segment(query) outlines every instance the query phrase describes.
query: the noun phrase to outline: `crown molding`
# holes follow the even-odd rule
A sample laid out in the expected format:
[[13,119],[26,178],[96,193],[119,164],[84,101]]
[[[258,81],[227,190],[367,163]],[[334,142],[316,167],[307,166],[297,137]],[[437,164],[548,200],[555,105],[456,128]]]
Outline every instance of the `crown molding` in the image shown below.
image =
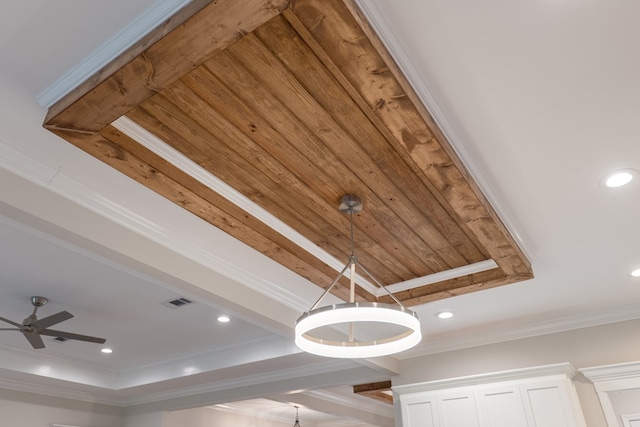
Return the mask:
[[425,344],[396,356],[399,360],[405,359],[481,346],[563,332],[626,321],[640,319],[640,308],[636,304],[609,310],[593,312],[586,315],[582,314],[553,320],[533,323],[522,326],[509,325],[507,329],[500,329],[484,332],[473,331],[470,335],[466,335],[453,338],[426,340]]
[[32,375],[54,380],[59,380],[87,386],[111,389],[115,388],[117,371],[85,362],[71,361],[64,358],[53,356],[47,353],[35,353],[29,349],[3,344],[0,348],[0,357],[2,361],[2,369],[23,374]]
[[[28,381],[4,379],[0,379],[0,389],[3,389],[15,392],[22,392],[32,394],[84,402],[111,406],[122,407],[127,403],[124,400],[105,395],[99,392],[86,392],[74,390],[65,387],[45,385],[40,383],[36,384]],[[13,396],[18,400],[18,396]]]
[[579,372],[570,364],[566,363],[547,365],[475,375],[411,384],[392,387],[394,394],[403,395],[421,392],[431,391],[462,387],[472,386],[490,383],[536,378],[554,377],[561,376],[570,380]]
[[640,389],[640,361],[626,363],[600,366],[584,368],[579,371],[594,384],[596,391],[603,393],[607,393],[635,389]]

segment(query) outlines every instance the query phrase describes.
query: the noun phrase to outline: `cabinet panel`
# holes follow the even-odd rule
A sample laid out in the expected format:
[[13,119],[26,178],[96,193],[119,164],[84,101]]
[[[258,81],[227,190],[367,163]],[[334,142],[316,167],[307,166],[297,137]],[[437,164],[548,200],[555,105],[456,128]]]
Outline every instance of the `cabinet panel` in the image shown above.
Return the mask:
[[403,425],[406,427],[438,427],[436,421],[436,417],[432,402],[426,401],[427,402],[410,403],[405,406]]
[[482,427],[528,427],[526,419],[524,407],[518,387],[513,386],[511,387],[505,387],[484,389],[476,392],[480,419]]
[[566,427],[572,425],[568,423],[568,417],[565,409],[569,407],[564,402],[564,396],[561,394],[558,385],[554,386],[535,388],[527,388],[523,391],[526,393],[528,405],[530,410],[528,416],[531,427]]
[[469,393],[461,394],[457,394],[446,395],[439,398],[440,421],[442,427],[479,427],[478,417],[475,400],[473,394]]
[[406,427],[440,427],[438,417],[436,400],[435,396],[429,396],[429,394],[418,393],[413,395],[403,395],[399,396],[399,400],[401,407],[401,426]]

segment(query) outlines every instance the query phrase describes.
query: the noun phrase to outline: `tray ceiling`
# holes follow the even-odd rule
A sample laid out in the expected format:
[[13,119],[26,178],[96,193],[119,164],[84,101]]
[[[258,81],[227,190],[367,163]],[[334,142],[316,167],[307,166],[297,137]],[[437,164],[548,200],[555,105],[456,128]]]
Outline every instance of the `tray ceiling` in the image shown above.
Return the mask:
[[[408,306],[532,278],[531,266],[352,1],[328,0],[279,1],[275,0],[219,1],[194,1],[50,109],[44,127],[318,285],[326,288],[337,272],[319,253],[326,253],[345,263],[350,252],[349,219],[336,209],[344,194],[357,194],[363,199],[364,210],[354,218],[356,250],[360,262],[383,284],[392,286],[398,299]],[[248,209],[210,183],[220,180],[254,204],[256,209]],[[372,301],[379,299],[375,287],[361,280],[357,298]],[[262,212],[267,212],[291,230],[273,227]],[[346,299],[346,282],[334,292]],[[311,249],[300,243],[300,238],[311,243]]]

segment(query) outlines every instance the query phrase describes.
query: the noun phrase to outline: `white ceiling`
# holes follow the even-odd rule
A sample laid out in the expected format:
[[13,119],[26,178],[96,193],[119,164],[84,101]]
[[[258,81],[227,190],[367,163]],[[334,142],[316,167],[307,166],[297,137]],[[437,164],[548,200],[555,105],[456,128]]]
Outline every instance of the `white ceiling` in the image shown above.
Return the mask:
[[[0,198],[0,316],[20,321],[31,311],[29,296],[41,294],[51,299],[42,316],[66,309],[77,317],[58,325],[62,330],[106,337],[115,353],[102,356],[96,344],[46,341],[47,350],[31,351],[25,339],[15,332],[2,332],[0,386],[26,389],[46,385],[71,393],[90,392],[107,402],[131,405],[189,393],[210,393],[208,403],[221,403],[220,389],[236,400],[266,396],[270,387],[245,389],[253,383],[278,384],[273,393],[387,379],[390,371],[366,363],[329,361],[298,353],[291,341],[291,327],[297,315],[316,299],[318,288],[241,245],[40,128],[46,110],[40,105],[66,84],[70,72],[103,56],[119,35],[135,33],[148,17],[179,6],[179,0],[86,2],[81,0],[31,1],[8,0],[0,17]],[[536,279],[416,307],[425,333],[423,343],[400,358],[561,330],[640,317],[640,283],[627,273],[639,264],[637,215],[640,207],[640,183],[609,191],[598,183],[607,172],[622,168],[640,169],[640,59],[634,41],[640,39],[640,4],[634,1],[538,0],[525,3],[506,0],[404,0],[401,7],[392,0],[362,1],[374,25],[531,261]],[[160,303],[183,295],[196,303],[173,311]],[[434,318],[435,312],[452,309],[457,316],[445,321]],[[223,326],[214,320],[221,311],[232,315],[232,322]]]

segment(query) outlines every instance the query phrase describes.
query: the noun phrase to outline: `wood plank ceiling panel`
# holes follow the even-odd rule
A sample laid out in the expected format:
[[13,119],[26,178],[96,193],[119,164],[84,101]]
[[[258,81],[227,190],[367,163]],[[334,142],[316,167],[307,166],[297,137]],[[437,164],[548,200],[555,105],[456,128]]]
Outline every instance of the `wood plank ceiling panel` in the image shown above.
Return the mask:
[[[408,306],[533,277],[529,263],[378,40],[350,0],[302,0],[291,2],[252,0],[241,5],[221,1],[194,8],[193,15],[167,34],[161,33],[150,47],[129,52],[119,71],[96,80],[95,88],[83,86],[51,109],[44,126],[74,144],[320,286],[327,287],[337,271],[177,167],[109,124],[123,114],[284,222],[320,248],[345,263],[351,250],[348,218],[337,211],[337,203],[344,194],[358,194],[366,208],[355,217],[356,252],[361,263],[383,284],[399,283],[492,259],[498,267],[400,291],[395,294]],[[377,300],[377,296],[360,287],[357,292],[359,300]],[[344,279],[334,292],[345,300],[347,283]]]

